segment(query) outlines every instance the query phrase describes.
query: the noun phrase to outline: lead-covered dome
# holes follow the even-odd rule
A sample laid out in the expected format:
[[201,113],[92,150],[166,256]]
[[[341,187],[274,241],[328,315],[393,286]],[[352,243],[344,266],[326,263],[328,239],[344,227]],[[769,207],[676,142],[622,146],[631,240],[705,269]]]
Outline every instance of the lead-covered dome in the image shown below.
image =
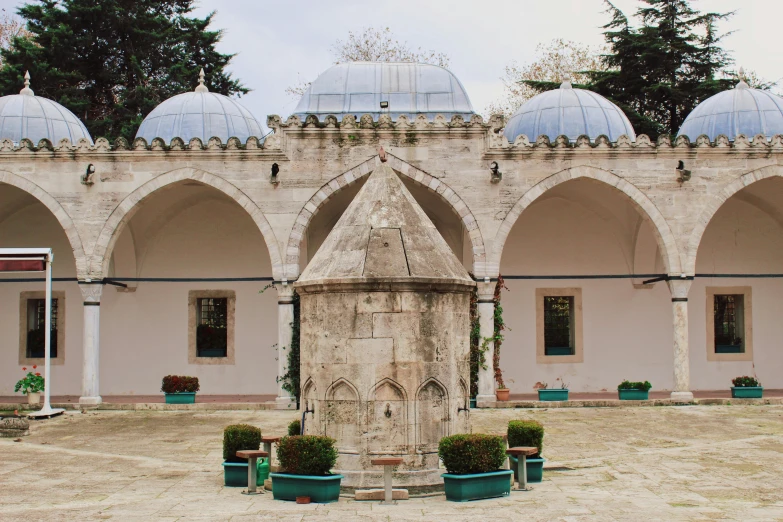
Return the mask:
[[260,124],[250,112],[235,100],[221,94],[209,92],[204,83],[204,72],[202,68],[199,77],[199,84],[194,91],[177,95],[162,102],[143,120],[136,135],[137,138],[142,137],[149,143],[155,138],[160,138],[169,144],[173,138],[178,137],[187,142],[196,137],[205,143],[212,137],[218,137],[225,144],[230,137],[235,137],[244,143],[251,136],[261,138],[263,134]]
[[636,136],[631,123],[620,108],[599,94],[586,90],[573,88],[567,79],[559,88],[538,94],[522,105],[509,120],[505,128],[504,134],[511,143],[519,136],[525,134],[531,142],[544,134],[552,140],[561,135],[567,136],[570,141],[575,141],[580,135],[587,135],[592,141],[601,135],[607,136],[613,143],[622,135],[627,135],[633,142]]
[[768,139],[777,134],[783,134],[783,98],[766,91],[751,88],[742,79],[735,88],[714,95],[696,106],[685,120],[679,131],[679,135],[685,135],[693,142],[701,135],[707,135],[712,142],[720,135],[724,135],[733,141],[740,133],[751,139],[760,134],[765,135]]
[[86,138],[92,144],[92,138],[84,125],[71,111],[54,101],[35,95],[30,86],[30,74],[25,73],[25,86],[19,94],[0,97],[0,139],[9,139],[17,144],[24,138],[31,140],[35,146],[42,139],[47,139],[54,145],[64,138],[70,139],[71,143],[75,143],[82,138]]
[[[320,75],[309,87],[293,112],[303,120],[309,115],[315,115],[321,118],[328,115],[342,116],[350,114],[358,118],[369,113],[375,120],[382,114],[389,114],[395,121],[401,114],[413,119],[418,114],[426,114],[430,120],[440,113],[448,119],[457,114],[469,118],[474,112],[466,91],[458,79],[447,69],[434,65],[419,63],[374,62],[354,62],[335,65]],[[381,109],[381,102],[388,102],[388,107]]]

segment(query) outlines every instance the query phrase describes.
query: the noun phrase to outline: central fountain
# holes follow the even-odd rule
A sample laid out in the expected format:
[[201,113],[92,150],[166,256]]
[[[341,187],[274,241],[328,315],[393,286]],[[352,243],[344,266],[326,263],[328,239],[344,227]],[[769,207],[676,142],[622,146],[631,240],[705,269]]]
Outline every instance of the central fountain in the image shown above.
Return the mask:
[[470,298],[475,284],[456,256],[381,153],[381,160],[294,285],[300,296],[301,403],[305,411],[305,433],[325,435],[336,438],[339,455],[335,471],[344,475],[343,486],[351,489],[381,485],[383,472],[369,462],[375,457],[403,457],[403,463],[395,472],[395,485],[422,490],[442,485],[437,452],[439,440],[449,434],[469,432],[469,362]]

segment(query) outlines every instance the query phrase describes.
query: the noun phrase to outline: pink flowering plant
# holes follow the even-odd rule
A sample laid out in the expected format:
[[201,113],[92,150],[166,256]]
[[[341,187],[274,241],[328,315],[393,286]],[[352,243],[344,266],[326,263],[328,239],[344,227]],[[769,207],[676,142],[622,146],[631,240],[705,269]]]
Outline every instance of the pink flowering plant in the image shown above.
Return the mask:
[[[39,393],[44,391],[45,385],[44,379],[39,372],[28,371],[27,367],[23,367],[22,370],[27,372],[26,376],[18,381],[15,386],[15,392],[21,392],[26,395],[30,393]],[[33,365],[32,370],[36,370],[38,365]]]

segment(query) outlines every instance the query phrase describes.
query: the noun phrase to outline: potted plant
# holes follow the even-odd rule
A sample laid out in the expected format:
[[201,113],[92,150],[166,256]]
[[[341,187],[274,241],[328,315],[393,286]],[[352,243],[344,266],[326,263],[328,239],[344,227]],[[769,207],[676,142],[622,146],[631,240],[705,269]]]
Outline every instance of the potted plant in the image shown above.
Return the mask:
[[549,388],[547,383],[541,383],[537,390],[539,401],[568,401],[569,397],[569,392],[568,385],[565,381],[558,377],[555,382],[560,381],[560,388]]
[[291,436],[301,435],[301,424],[300,420],[297,419],[289,423],[287,430],[288,430],[288,435]]
[[281,438],[277,445],[277,454],[281,473],[271,473],[273,498],[279,500],[296,501],[298,497],[309,497],[312,502],[329,503],[338,501],[342,475],[329,473],[337,459],[337,451],[334,445],[336,441],[330,437],[310,435],[296,435]]
[[[40,402],[40,393],[44,391],[45,385],[44,379],[39,372],[28,371],[25,377],[19,380],[16,384],[14,389],[15,393],[20,391],[25,395],[27,395],[28,405],[38,405]],[[32,370],[37,369],[37,365],[33,365]],[[27,367],[23,367],[22,370],[27,371]]]
[[619,400],[648,400],[649,392],[652,386],[649,381],[639,382],[631,382],[625,379],[618,387]]
[[731,394],[732,398],[762,398],[763,394],[763,388],[760,383],[755,377],[747,376],[742,376],[732,379],[733,386],[731,389]]
[[163,378],[161,389],[165,394],[165,400],[166,404],[193,404],[195,401],[195,397],[200,388],[199,381],[197,377],[169,375]]
[[496,390],[496,397],[498,401],[508,401],[509,399],[510,389],[506,388],[504,384],[500,384]]
[[509,496],[511,483],[510,478],[512,471],[501,469],[506,457],[502,437],[494,435],[480,434],[460,434],[445,437],[440,440],[438,454],[448,472],[443,475],[446,500],[460,502],[505,496]]
[[223,441],[223,452],[224,482],[226,487],[246,487],[248,484],[248,463],[247,459],[237,457],[236,452],[244,450],[258,450],[261,443],[262,434],[260,428],[245,424],[228,425],[224,430]]
[[[541,482],[543,479],[543,465],[545,460],[541,455],[543,443],[544,432],[544,428],[542,424],[536,421],[530,420],[513,420],[508,423],[507,432],[507,438],[509,447],[535,447],[539,450],[536,454],[526,459],[527,478],[528,482]],[[516,457],[511,456],[509,457],[514,463],[518,462]],[[514,469],[518,469],[515,464]]]

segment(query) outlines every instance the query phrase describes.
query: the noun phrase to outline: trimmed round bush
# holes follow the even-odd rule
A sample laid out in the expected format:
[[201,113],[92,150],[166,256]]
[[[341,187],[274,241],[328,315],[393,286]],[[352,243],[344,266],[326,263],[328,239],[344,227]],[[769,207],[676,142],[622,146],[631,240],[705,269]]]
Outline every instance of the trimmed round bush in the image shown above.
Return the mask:
[[534,447],[538,448],[538,453],[532,458],[540,458],[543,446],[544,428],[542,424],[536,421],[530,420],[513,420],[508,423],[507,433],[508,443],[509,447]]
[[291,436],[296,436],[301,434],[301,425],[300,420],[293,420],[288,426],[288,435]]
[[247,462],[247,459],[236,457],[236,452],[244,450],[258,450],[261,443],[262,434],[260,429],[254,426],[244,424],[228,425],[224,430],[223,445],[223,457],[226,462]]
[[502,436],[483,434],[458,434],[445,437],[440,440],[438,454],[449,474],[472,474],[496,471],[501,468],[506,457]]
[[338,454],[335,446],[336,440],[329,437],[309,435],[284,436],[277,444],[277,455],[281,470],[285,473],[300,475],[313,475],[317,476],[328,475],[336,462]]

